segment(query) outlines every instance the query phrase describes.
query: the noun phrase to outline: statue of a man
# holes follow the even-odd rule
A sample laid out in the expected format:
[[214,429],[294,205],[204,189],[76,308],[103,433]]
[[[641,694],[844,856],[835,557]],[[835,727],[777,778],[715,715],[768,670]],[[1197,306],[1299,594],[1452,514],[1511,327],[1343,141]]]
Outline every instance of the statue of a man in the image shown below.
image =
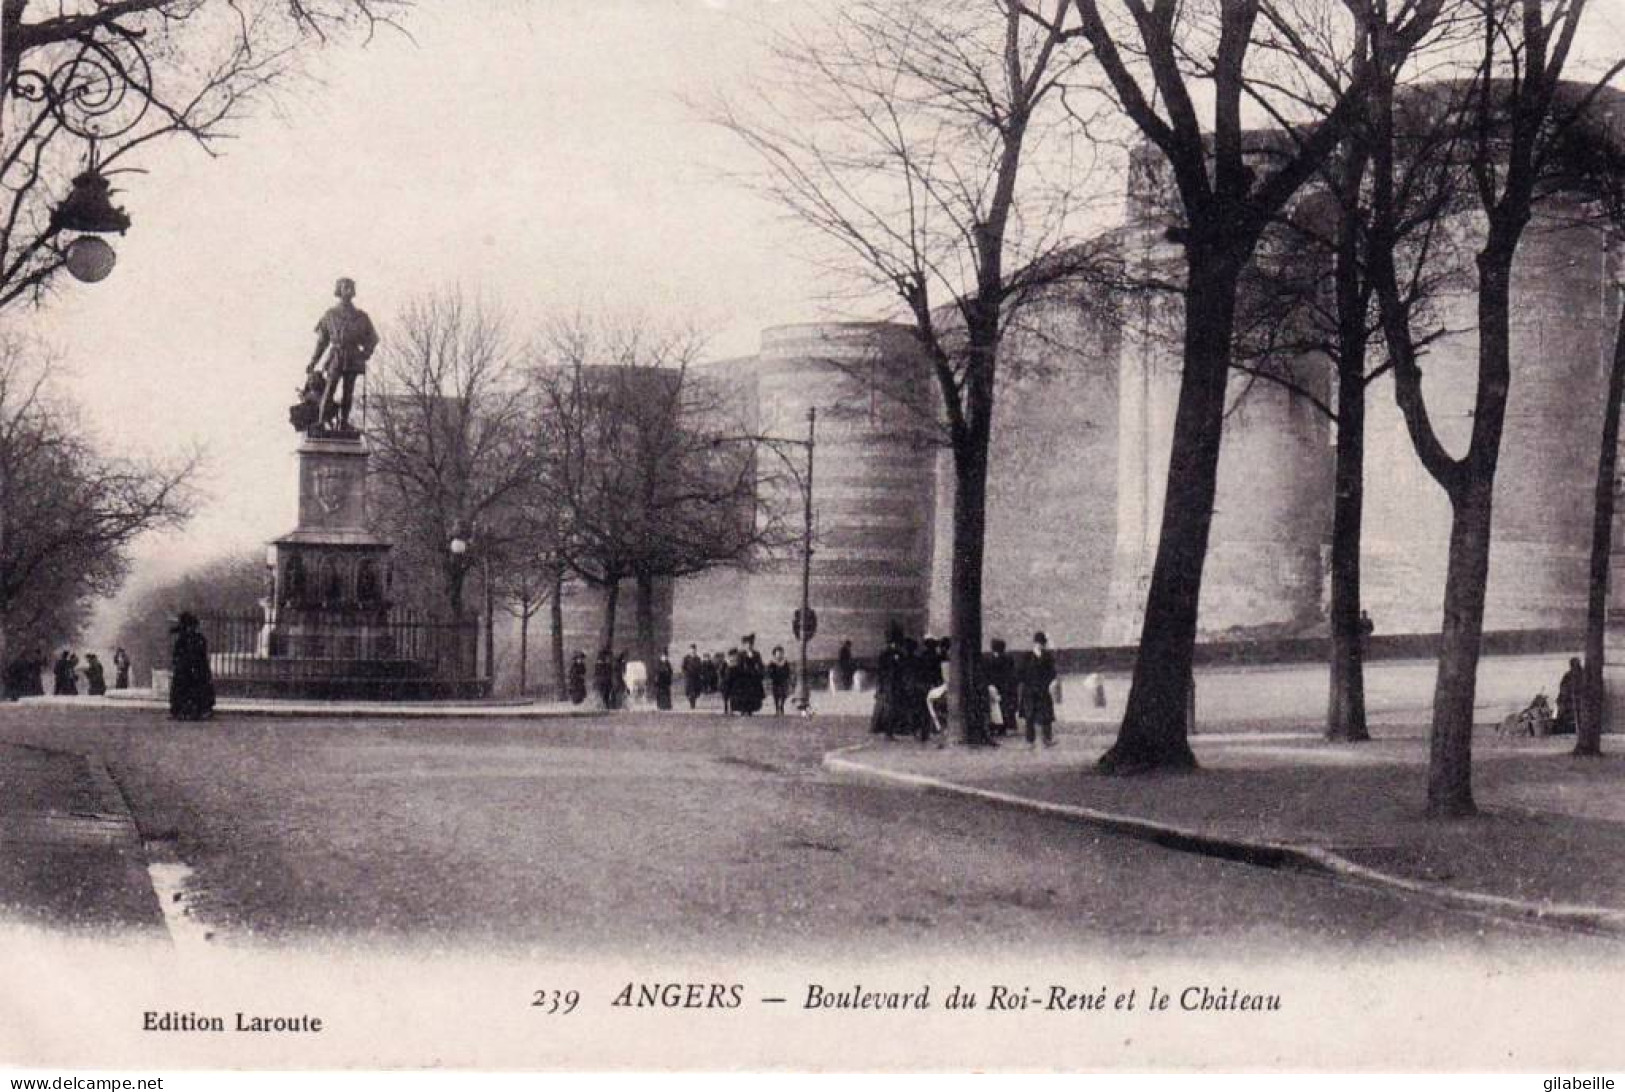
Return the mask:
[[306,373],[314,372],[325,353],[325,384],[317,420],[320,425],[328,426],[336,415],[341,429],[349,431],[354,389],[357,378],[365,373],[367,362],[378,345],[378,337],[368,314],[353,305],[356,288],[354,279],[343,277],[336,282],[335,295],[339,301],[324,314],[316,327],[317,344]]

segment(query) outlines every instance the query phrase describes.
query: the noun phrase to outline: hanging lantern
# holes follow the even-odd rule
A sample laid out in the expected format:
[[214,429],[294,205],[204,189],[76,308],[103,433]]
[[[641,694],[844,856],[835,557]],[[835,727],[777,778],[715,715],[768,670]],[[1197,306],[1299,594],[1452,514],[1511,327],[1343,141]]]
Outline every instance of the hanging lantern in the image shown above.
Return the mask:
[[110,199],[111,187],[106,178],[93,168],[75,177],[69,194],[53,212],[50,225],[56,230],[98,234],[115,233],[123,234],[131,225],[130,217],[120,208],[113,206]]
[[96,283],[106,278],[111,272],[116,261],[116,255],[113,249],[106,241],[95,235],[82,235],[69,244],[66,251],[65,266],[75,279],[85,283]]

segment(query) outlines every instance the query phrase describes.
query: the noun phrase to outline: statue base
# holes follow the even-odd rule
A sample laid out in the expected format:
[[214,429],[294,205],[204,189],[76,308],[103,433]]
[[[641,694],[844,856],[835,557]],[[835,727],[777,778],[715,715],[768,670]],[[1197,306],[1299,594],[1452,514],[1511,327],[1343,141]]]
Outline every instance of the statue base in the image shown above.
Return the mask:
[[229,649],[252,647],[252,654],[219,656],[216,692],[235,697],[371,700],[463,700],[487,696],[490,683],[477,674],[478,627],[470,620],[444,622],[392,608],[391,542],[370,530],[366,507],[368,448],[359,431],[311,430],[299,445],[298,527],[270,543],[268,562],[271,572],[269,594],[261,602],[263,621],[252,633],[231,636]]

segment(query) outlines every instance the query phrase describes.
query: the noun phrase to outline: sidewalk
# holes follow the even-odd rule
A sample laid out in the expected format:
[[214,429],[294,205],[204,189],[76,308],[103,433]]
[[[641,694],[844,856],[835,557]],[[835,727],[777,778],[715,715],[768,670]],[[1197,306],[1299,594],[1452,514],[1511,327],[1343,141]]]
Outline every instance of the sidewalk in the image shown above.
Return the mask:
[[1200,772],[1112,779],[1095,772],[1094,761],[1111,744],[1111,732],[1069,730],[1054,749],[1034,752],[1012,738],[995,750],[923,747],[914,742],[875,743],[826,756],[826,765],[839,772],[880,777],[931,789],[975,793],[994,803],[1047,810],[1179,848],[1268,864],[1306,867],[1408,890],[1489,911],[1625,932],[1625,763],[1620,736],[1605,737],[1602,759],[1571,758],[1572,737],[1500,742],[1482,725],[1474,754],[1474,792],[1481,816],[1464,821],[1428,822],[1421,817],[1425,795],[1426,743],[1415,729],[1362,744],[1330,744],[1307,734],[1238,732],[1194,737]]
[[166,935],[161,912],[148,877],[140,839],[122,795],[101,762],[90,756],[24,745],[0,744],[0,912],[7,920],[61,929],[124,933],[131,930],[158,938]]

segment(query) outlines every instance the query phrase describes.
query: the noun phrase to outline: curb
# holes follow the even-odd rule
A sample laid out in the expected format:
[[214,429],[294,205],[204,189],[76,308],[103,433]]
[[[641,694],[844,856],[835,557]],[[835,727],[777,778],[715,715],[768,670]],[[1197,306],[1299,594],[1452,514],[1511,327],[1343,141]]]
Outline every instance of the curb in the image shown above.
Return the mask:
[[[330,708],[312,703],[292,703],[282,707],[261,703],[239,705],[227,700],[216,703],[214,721],[225,715],[236,717],[432,719],[482,720],[499,718],[541,720],[561,720],[591,718],[605,715],[603,710],[513,704],[476,706],[421,705],[381,703],[375,707],[346,704]],[[15,703],[24,707],[66,710],[88,710],[136,713],[168,713],[168,704],[159,700],[131,698],[83,700],[25,697]]]
[[921,775],[883,769],[848,757],[869,749],[873,745],[861,742],[826,753],[820,762],[827,771],[975,800],[1093,826],[1170,849],[1270,868],[1290,868],[1420,896],[1450,907],[1548,926],[1625,936],[1625,911],[1604,907],[1533,902],[1402,877],[1355,863],[1323,847],[1229,837],[1147,819],[1073,805],[1059,804]]

